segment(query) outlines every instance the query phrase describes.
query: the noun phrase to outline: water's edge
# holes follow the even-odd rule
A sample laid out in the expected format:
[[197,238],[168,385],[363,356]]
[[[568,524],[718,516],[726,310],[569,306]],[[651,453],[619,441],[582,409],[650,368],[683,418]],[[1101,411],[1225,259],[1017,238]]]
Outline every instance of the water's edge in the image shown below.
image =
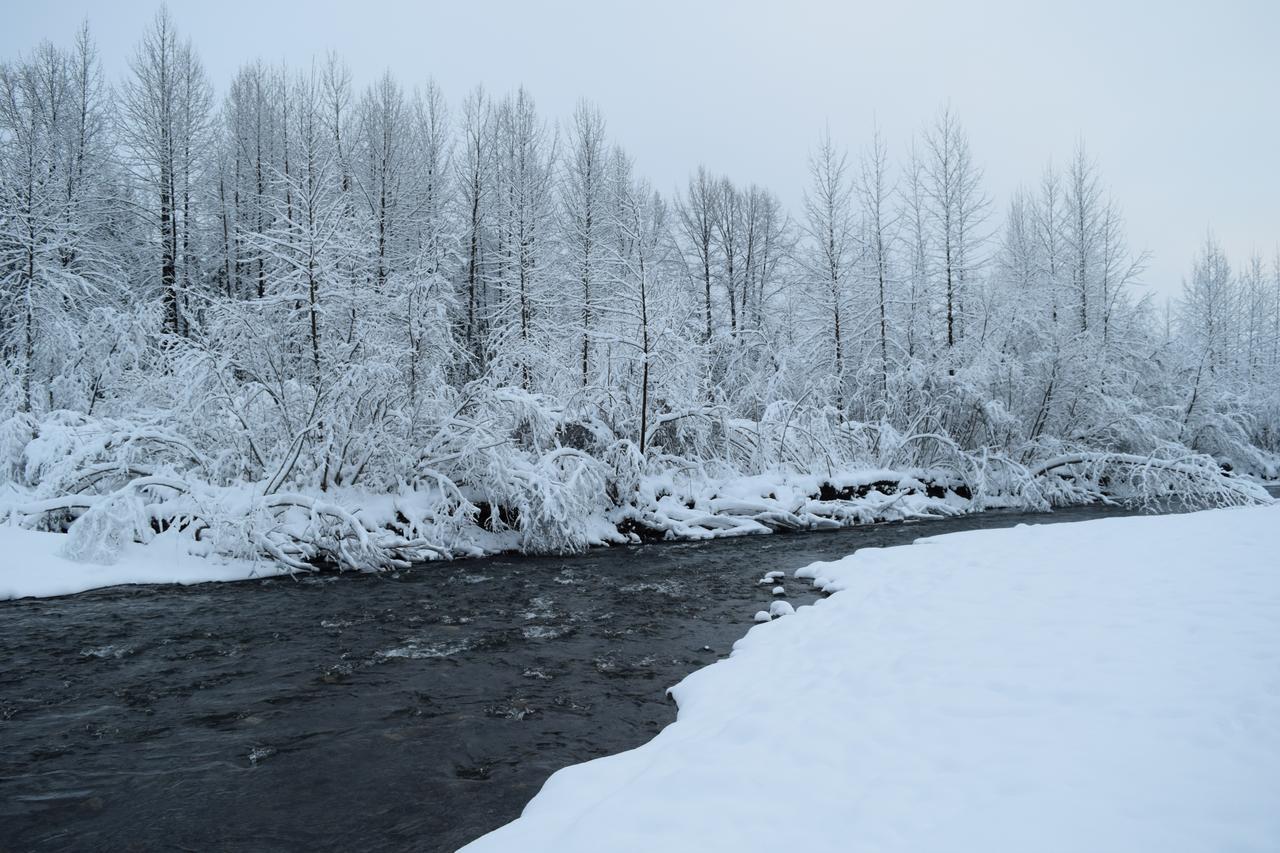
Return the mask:
[[[180,587],[119,587],[62,598],[0,602],[0,850],[450,850],[514,818],[551,773],[563,766],[638,746],[675,718],[665,689],[726,653],[773,597],[757,580],[768,570],[790,571],[815,561],[953,531],[1119,516],[1129,510],[1093,506],[1038,513],[998,511],[919,523],[893,523],[833,531],[599,549],[571,557],[499,556],[422,565],[394,575],[335,574]],[[797,606],[815,599],[809,586],[788,580],[785,597]]]

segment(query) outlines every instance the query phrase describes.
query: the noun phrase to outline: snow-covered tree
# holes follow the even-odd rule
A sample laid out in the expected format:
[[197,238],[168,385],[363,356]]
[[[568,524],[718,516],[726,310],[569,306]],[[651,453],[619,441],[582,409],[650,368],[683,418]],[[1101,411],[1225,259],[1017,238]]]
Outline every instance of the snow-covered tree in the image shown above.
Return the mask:
[[[863,516],[837,498],[867,468],[898,476],[906,491],[967,490],[976,508],[989,496],[1025,504],[1176,493],[1225,503],[1251,499],[1236,473],[1280,475],[1280,259],[1231,259],[1211,236],[1197,255],[1181,301],[1162,317],[1139,292],[1146,257],[1128,249],[1123,213],[1082,144],[1064,170],[1047,169],[995,211],[959,117],[946,107],[897,159],[877,132],[856,160],[826,131],[817,141],[795,221],[772,188],[700,164],[668,204],[607,135],[604,113],[583,101],[561,125],[524,89],[493,97],[478,87],[456,103],[432,81],[401,81],[386,72],[358,90],[355,74],[331,53],[299,69],[250,61],[214,91],[193,47],[162,8],[114,88],[104,77],[87,28],[68,50],[46,45],[0,64],[0,406],[0,518],[59,530],[72,522],[117,544],[164,530],[225,553],[264,555],[298,569],[320,561],[375,568],[502,547],[570,549],[642,529],[683,536],[849,522]],[[777,486],[752,501],[725,498],[719,484],[750,474]]]

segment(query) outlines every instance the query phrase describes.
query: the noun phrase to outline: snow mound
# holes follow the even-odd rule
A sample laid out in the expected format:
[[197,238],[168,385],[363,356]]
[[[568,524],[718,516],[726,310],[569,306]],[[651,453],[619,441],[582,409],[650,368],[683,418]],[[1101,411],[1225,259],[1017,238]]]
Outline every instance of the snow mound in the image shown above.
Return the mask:
[[[837,594],[751,630],[728,659],[694,673],[671,691],[680,705],[678,720],[637,750],[567,768],[551,777],[520,819],[468,845],[467,853],[503,851],[885,851],[1259,851],[1280,849],[1280,694],[1276,675],[1280,670],[1280,507],[1269,506],[951,534],[889,549],[871,549],[803,572]],[[778,726],[790,722],[805,731],[779,744]]]
[[214,555],[204,556],[191,553],[192,540],[161,534],[144,545],[126,541],[113,541],[108,549],[83,551],[85,557],[100,556],[110,563],[73,560],[66,553],[82,554],[73,547],[72,535],[41,532],[0,524],[0,600],[65,595],[122,584],[189,584],[213,581],[244,580],[278,575],[289,571],[274,562],[230,559]]

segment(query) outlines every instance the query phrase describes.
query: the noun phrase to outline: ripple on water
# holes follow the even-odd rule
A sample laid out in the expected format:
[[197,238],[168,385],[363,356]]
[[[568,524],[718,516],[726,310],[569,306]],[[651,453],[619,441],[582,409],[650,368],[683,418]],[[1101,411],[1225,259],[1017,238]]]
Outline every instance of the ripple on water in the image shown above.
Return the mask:
[[520,614],[524,619],[528,620],[552,618],[555,614],[552,608],[552,599],[544,596],[535,596],[530,601],[527,609]]
[[465,639],[435,642],[424,642],[419,640],[411,639],[404,645],[377,652],[376,657],[387,659],[424,659],[447,658],[472,648],[471,640]]
[[538,640],[555,639],[566,636],[573,633],[573,628],[569,626],[554,626],[534,625],[524,627],[521,632],[524,638],[530,640]]
[[653,582],[648,581],[633,583],[620,587],[619,591],[629,594],[646,593],[654,593],[673,598],[684,598],[687,594],[687,589],[682,583],[672,580],[664,580]]
[[274,748],[269,746],[255,746],[250,751],[247,757],[251,765],[256,765],[261,761],[273,755],[278,751]]
[[81,649],[80,656],[86,658],[111,659],[119,659],[134,652],[133,646],[123,645],[108,644],[103,646],[91,648]]

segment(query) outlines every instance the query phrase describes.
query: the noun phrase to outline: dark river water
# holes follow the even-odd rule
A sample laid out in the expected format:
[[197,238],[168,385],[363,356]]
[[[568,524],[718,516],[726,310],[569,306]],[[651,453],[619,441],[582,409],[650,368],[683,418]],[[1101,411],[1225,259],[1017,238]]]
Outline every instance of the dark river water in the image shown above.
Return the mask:
[[[919,536],[1024,523],[1074,521],[1124,513],[1120,510],[1088,506],[1043,514],[996,512],[939,521],[871,526],[840,531],[596,550],[578,557],[499,557],[426,565],[393,576],[331,575],[191,586],[118,587],[64,598],[0,602],[0,851],[190,851],[377,850],[449,851],[516,817],[550,774],[560,767],[638,746],[674,719],[676,708],[664,692],[690,672],[725,655],[774,597],[758,578],[869,547],[908,543]],[[798,606],[816,597],[807,583],[786,580],[786,599]]]

